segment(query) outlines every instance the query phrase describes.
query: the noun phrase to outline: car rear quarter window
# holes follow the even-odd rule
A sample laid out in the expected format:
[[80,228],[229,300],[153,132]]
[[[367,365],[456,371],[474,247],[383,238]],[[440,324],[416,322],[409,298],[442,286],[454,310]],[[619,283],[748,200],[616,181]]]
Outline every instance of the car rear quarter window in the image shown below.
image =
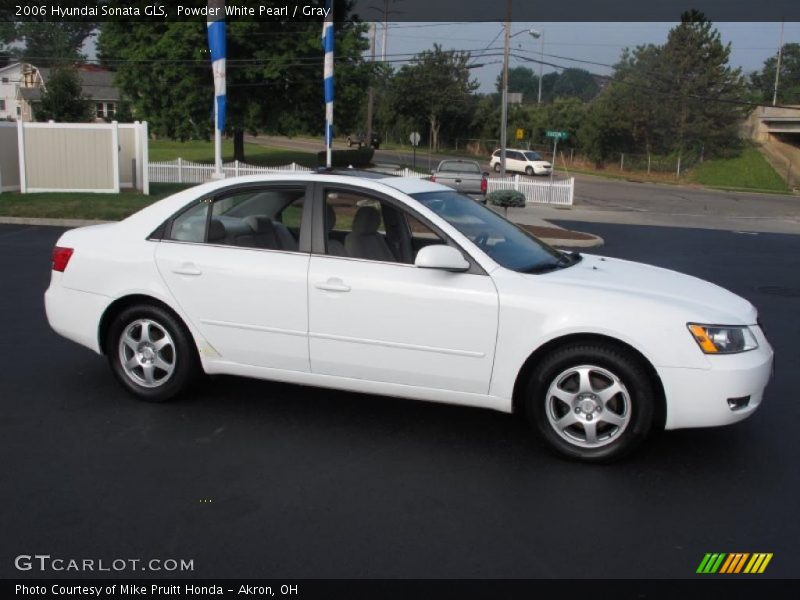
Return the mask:
[[205,238],[206,226],[209,207],[209,202],[200,202],[181,213],[173,219],[167,239],[177,241],[199,243],[204,242]]

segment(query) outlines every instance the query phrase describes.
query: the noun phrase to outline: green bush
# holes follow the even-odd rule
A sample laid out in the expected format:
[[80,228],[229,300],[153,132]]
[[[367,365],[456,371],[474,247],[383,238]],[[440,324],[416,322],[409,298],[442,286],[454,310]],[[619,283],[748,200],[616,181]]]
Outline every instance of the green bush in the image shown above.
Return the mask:
[[506,190],[497,190],[490,193],[486,196],[486,199],[489,204],[505,208],[514,207],[525,207],[525,197],[521,192],[514,190]]
[[[374,153],[374,149],[370,147],[363,147],[358,149],[338,150],[333,150],[331,158],[332,167],[345,168],[352,166],[355,168],[370,166]],[[326,151],[320,151],[317,156],[319,166],[326,166]]]

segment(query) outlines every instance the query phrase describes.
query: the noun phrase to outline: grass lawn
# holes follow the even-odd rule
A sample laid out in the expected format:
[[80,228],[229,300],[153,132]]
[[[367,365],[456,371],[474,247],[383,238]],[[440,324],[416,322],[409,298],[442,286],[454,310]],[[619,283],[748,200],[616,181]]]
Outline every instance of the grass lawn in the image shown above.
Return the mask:
[[[154,162],[174,160],[180,158],[197,162],[214,163],[214,149],[212,141],[193,141],[183,142],[168,140],[154,140],[149,143],[149,159]],[[245,144],[246,163],[267,166],[282,166],[293,162],[314,169],[317,165],[317,158],[315,153],[274,148],[269,148],[255,144]],[[227,162],[233,160],[233,144],[231,140],[223,140],[223,160]]]
[[733,158],[708,160],[694,168],[689,176],[691,181],[707,186],[734,189],[749,189],[778,192],[789,192],[788,186],[775,171],[758,150],[753,147],[746,147],[738,157]]
[[0,216],[36,218],[60,218],[75,219],[120,220],[156,201],[189,186],[180,184],[153,183],[151,187],[151,195],[145,196],[133,191],[125,191],[118,194],[66,193],[38,193],[24,194],[9,192],[0,194]]

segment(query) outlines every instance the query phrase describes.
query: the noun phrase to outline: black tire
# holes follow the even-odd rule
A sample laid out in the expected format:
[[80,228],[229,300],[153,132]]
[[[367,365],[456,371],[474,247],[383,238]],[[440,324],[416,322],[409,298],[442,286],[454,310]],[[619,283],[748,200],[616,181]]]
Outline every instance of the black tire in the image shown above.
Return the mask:
[[348,148],[351,148],[353,144],[351,139],[349,138],[347,138],[347,142]]
[[[158,306],[143,304],[126,308],[116,317],[108,329],[105,347],[110,366],[115,376],[126,389],[139,399],[151,402],[164,402],[172,399],[184,392],[196,381],[201,373],[198,354],[191,336],[184,325],[168,311]],[[155,333],[146,336],[148,341],[164,332],[168,335],[154,341],[153,348],[163,338],[172,343],[155,351],[156,359],[160,359],[171,368],[171,372],[150,366],[153,382],[149,387],[145,381],[144,369],[141,365],[134,367],[130,375],[123,363],[123,354],[129,355],[136,362],[134,355],[143,356],[133,351],[129,344],[122,345],[121,340],[124,333],[131,333],[135,341],[137,334],[137,322],[139,332],[143,331],[141,323],[146,323]],[[145,340],[145,334],[138,333],[139,340]],[[146,349],[153,355],[153,349]]]
[[496,162],[493,168],[494,172],[499,173],[501,170],[501,166],[499,162],[497,164]]
[[[608,462],[622,458],[630,453],[644,441],[653,426],[657,395],[652,381],[638,358],[626,351],[611,344],[599,343],[588,343],[564,346],[543,359],[531,375],[526,387],[524,402],[525,413],[533,428],[537,430],[551,449],[563,456],[585,462]],[[579,410],[578,401],[569,408],[567,402],[555,400],[555,396],[548,397],[549,389],[558,381],[576,385],[563,373],[586,366],[596,366],[597,371],[590,371],[590,378],[604,379],[603,371],[616,377],[624,390],[610,400],[620,407],[626,406],[627,422],[623,428],[603,422],[604,416],[620,418],[609,405],[594,399],[588,399],[589,405],[594,401],[597,405],[595,413]],[[605,431],[607,438],[600,446],[586,447],[589,436],[584,424],[577,423],[561,433],[551,419],[563,417],[572,410],[583,420],[595,418],[594,432]],[[550,413],[556,404],[564,413],[557,415]],[[584,439],[579,439],[583,430]],[[589,387],[594,389],[594,382]]]
[[525,170],[525,174],[529,176],[534,176],[535,174],[534,170],[531,166],[527,166]]

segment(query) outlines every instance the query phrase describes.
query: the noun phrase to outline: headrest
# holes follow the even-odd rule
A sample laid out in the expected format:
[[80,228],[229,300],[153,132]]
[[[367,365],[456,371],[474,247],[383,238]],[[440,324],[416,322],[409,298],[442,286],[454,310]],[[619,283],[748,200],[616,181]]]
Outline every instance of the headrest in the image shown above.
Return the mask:
[[336,221],[336,214],[334,208],[330,204],[326,204],[326,230],[329,234],[335,227]]
[[260,215],[250,215],[245,219],[245,223],[256,233],[262,233],[274,230],[272,219],[266,216]]
[[381,220],[380,214],[376,208],[369,206],[362,206],[357,211],[354,218],[352,232],[359,234],[366,234],[377,233]]
[[209,226],[208,237],[208,241],[211,242],[218,241],[224,239],[226,235],[226,230],[224,224],[220,220],[216,219],[211,219]]

